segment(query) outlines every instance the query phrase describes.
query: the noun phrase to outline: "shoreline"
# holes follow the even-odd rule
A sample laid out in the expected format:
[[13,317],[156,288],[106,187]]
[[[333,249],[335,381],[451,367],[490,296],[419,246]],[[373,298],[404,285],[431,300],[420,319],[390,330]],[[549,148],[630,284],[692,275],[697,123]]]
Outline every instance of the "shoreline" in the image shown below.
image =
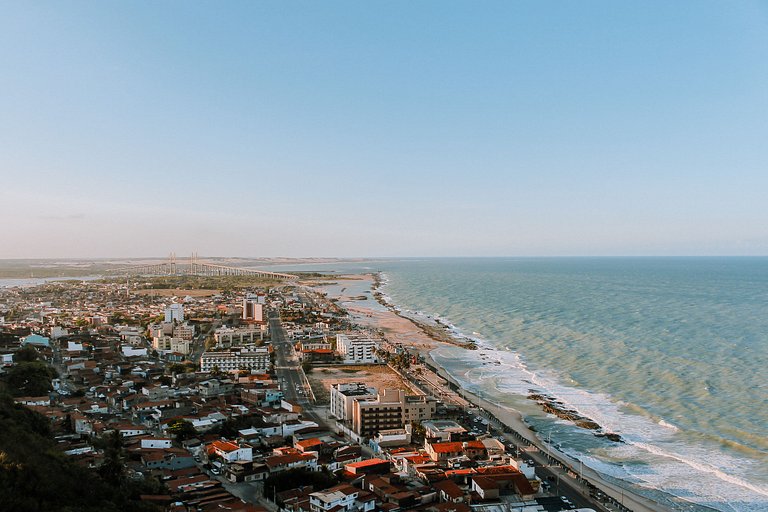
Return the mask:
[[[387,301],[379,288],[384,284],[378,272],[374,274],[363,274],[370,278],[372,297],[392,316],[411,325],[421,336],[413,336],[414,332],[404,334],[402,325],[398,326],[400,330],[393,328],[392,320],[385,318],[386,314],[359,304],[342,307],[352,313],[355,321],[361,321],[369,327],[380,331],[389,343],[402,346],[418,353],[427,362],[426,367],[433,373],[446,382],[449,390],[484,412],[488,419],[506,427],[518,438],[529,444],[529,455],[538,462],[544,464],[556,461],[564,468],[563,481],[570,481],[572,488],[579,490],[581,485],[573,468],[577,468],[584,481],[590,483],[634,512],[661,512],[669,509],[655,501],[607,480],[605,476],[558,451],[554,450],[544,442],[524,419],[520,412],[509,407],[498,405],[483,397],[462,388],[461,384],[432,358],[431,352],[443,345],[450,345],[468,350],[478,349],[475,342],[463,342],[455,337],[448,326],[441,323],[436,326],[431,326],[402,313],[395,305]],[[426,344],[424,338],[430,340]]]
[[[603,475],[563,453],[554,450],[543,441],[536,434],[524,420],[521,413],[514,409],[499,405],[470,391],[463,389],[453,376],[430,357],[437,369],[437,374],[457,387],[459,395],[483,411],[489,419],[509,428],[518,438],[526,441],[544,457],[558,461],[569,472],[563,476],[572,480],[572,487],[578,489],[582,488],[577,477],[573,476],[579,471],[583,480],[590,483],[634,512],[663,512],[667,509],[662,505],[654,501],[606,480]],[[543,462],[529,451],[528,455],[538,462]]]

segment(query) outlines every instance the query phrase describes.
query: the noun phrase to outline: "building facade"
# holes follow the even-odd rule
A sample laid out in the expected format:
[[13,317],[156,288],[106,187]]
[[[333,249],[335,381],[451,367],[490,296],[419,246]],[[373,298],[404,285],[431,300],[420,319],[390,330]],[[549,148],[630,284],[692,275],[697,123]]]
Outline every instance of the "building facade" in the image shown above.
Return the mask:
[[165,308],[165,322],[170,323],[175,321],[180,323],[184,321],[183,305],[178,303],[174,303]]
[[330,396],[330,413],[340,421],[352,420],[354,403],[357,400],[372,400],[376,398],[376,388],[368,387],[361,381],[356,383],[339,383],[331,385]]
[[205,352],[201,357],[200,366],[202,372],[211,372],[216,366],[220,371],[227,372],[236,372],[242,369],[246,369],[252,372],[258,372],[265,373],[269,371],[270,367],[270,355],[268,347],[240,347],[222,351]]
[[346,364],[370,364],[379,363],[380,361],[376,353],[379,346],[379,342],[368,336],[356,334],[337,334],[336,349]]

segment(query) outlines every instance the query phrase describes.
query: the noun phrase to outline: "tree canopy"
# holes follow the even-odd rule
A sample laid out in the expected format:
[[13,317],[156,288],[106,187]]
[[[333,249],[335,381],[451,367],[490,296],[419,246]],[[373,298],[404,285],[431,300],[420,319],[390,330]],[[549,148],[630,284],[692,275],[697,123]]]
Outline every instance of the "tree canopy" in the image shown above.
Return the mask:
[[43,362],[21,362],[9,368],[4,379],[10,392],[16,396],[39,396],[46,395],[52,388],[51,381],[56,375],[55,369]]
[[56,511],[67,512],[78,511],[82,512],[155,511],[156,507],[137,501],[139,494],[146,492],[142,485],[124,479],[116,485],[109,484],[95,472],[77,465],[59,451],[51,437],[48,419],[41,415],[13,402],[12,397],[0,393],[0,510],[12,510],[16,512]]

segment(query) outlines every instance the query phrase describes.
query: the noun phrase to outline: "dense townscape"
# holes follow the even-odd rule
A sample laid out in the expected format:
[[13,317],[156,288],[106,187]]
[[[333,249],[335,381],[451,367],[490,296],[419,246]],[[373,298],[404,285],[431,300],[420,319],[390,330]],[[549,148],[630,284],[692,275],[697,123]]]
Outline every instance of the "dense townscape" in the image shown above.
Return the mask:
[[[357,325],[343,308],[313,288],[294,283],[228,279],[175,283],[168,279],[133,279],[53,281],[39,286],[0,289],[0,357],[2,361],[2,430],[0,434],[0,478],[7,510],[115,510],[337,512],[423,510],[428,512],[602,510],[621,510],[623,506],[589,485],[569,486],[579,475],[558,467],[489,413],[468,402],[420,356],[374,329]],[[33,484],[38,486],[34,492],[19,492]]]

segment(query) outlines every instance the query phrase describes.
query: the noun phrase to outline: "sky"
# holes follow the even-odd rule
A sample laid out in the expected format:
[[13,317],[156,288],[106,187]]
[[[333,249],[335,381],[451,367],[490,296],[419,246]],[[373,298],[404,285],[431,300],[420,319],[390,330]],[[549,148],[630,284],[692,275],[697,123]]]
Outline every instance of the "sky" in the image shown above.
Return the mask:
[[581,2],[441,1],[260,2],[146,1],[94,1],[0,2],[0,258],[144,257],[197,252],[202,256],[293,257],[684,255],[767,255],[768,245],[768,3],[763,1]]

